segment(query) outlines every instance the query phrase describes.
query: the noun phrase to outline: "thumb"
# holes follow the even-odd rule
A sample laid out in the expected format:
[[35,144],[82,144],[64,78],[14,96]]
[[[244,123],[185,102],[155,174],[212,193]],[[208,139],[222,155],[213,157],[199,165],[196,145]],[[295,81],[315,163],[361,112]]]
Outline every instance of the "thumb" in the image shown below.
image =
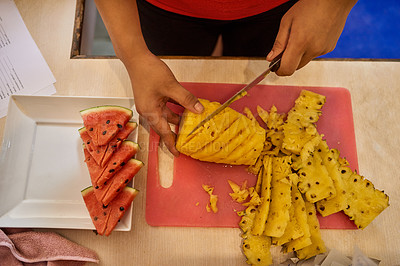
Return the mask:
[[278,55],[283,51],[284,51],[287,45],[289,39],[290,33],[291,24],[290,20],[286,19],[283,17],[280,24],[279,30],[277,35],[273,46],[271,50],[267,56],[266,59],[270,62]]
[[175,88],[170,91],[170,97],[185,108],[194,113],[202,113],[205,109],[196,96],[195,96],[183,87],[179,85],[174,87]]

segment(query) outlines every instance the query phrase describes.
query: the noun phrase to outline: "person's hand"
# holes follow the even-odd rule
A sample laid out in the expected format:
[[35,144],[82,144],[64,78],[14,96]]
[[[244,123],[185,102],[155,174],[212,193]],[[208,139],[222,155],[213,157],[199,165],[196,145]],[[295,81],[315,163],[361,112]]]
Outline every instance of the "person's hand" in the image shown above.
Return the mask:
[[281,61],[281,65],[276,74],[282,76],[288,76],[304,66],[314,58],[326,54],[334,49],[344,27],[348,15],[357,0],[300,0],[294,4],[282,18],[279,30],[273,47],[271,51],[267,56],[267,60],[271,61],[280,53],[284,51]]
[[176,136],[171,130],[169,123],[178,124],[180,119],[179,115],[170,110],[166,105],[167,102],[172,102],[180,105],[196,113],[201,113],[204,108],[195,96],[185,89],[178,83],[173,74],[166,64],[157,57],[149,52],[133,59],[132,62],[125,63],[127,69],[131,80],[135,101],[136,108],[139,114],[145,118],[149,124],[161,138],[161,139],[172,154],[178,157],[179,153],[175,146]]

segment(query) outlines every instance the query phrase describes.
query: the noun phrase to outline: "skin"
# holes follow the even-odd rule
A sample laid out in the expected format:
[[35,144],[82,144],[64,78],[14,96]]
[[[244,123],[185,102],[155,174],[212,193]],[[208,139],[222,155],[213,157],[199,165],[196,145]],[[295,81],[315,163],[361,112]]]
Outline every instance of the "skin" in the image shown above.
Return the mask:
[[[201,113],[204,109],[196,97],[180,85],[167,65],[148,50],[141,31],[136,1],[120,0],[95,0],[96,5],[103,20],[111,39],[117,56],[124,64],[130,77],[137,110],[141,116],[145,118],[161,139],[172,154],[178,157],[179,153],[175,147],[176,136],[171,129],[168,123],[179,124],[179,116],[171,111],[166,105],[167,101],[178,104],[196,113]],[[266,59],[270,61],[283,50],[281,65],[276,74],[282,76],[288,76],[304,66],[314,58],[327,53],[334,49],[345,24],[348,15],[357,0],[300,0],[285,14],[281,21],[280,28],[273,47]]]

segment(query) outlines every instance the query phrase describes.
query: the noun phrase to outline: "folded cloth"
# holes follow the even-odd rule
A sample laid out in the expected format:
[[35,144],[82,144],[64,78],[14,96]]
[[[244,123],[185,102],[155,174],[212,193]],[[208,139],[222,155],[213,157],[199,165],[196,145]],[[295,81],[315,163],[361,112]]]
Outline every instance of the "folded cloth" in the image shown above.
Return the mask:
[[83,265],[87,262],[100,263],[97,254],[93,251],[85,247],[79,245],[53,232],[39,232],[23,229],[0,229],[0,266],[15,266],[19,265],[50,266],[74,266]]

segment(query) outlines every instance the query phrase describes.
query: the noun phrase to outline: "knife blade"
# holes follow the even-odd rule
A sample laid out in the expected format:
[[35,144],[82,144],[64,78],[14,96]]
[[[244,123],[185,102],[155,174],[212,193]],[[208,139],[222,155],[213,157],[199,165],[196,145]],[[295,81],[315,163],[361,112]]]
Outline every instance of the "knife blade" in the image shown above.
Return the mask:
[[253,87],[259,83],[271,72],[275,72],[279,69],[280,65],[280,63],[283,52],[280,53],[280,54],[273,59],[269,65],[268,69],[263,72],[252,81],[236,93],[229,99],[209,115],[200,122],[188,135],[189,136],[195,132],[195,131],[201,127],[207,122],[211,120],[211,119],[222,111],[232,103],[238,97],[243,93],[249,90]]

